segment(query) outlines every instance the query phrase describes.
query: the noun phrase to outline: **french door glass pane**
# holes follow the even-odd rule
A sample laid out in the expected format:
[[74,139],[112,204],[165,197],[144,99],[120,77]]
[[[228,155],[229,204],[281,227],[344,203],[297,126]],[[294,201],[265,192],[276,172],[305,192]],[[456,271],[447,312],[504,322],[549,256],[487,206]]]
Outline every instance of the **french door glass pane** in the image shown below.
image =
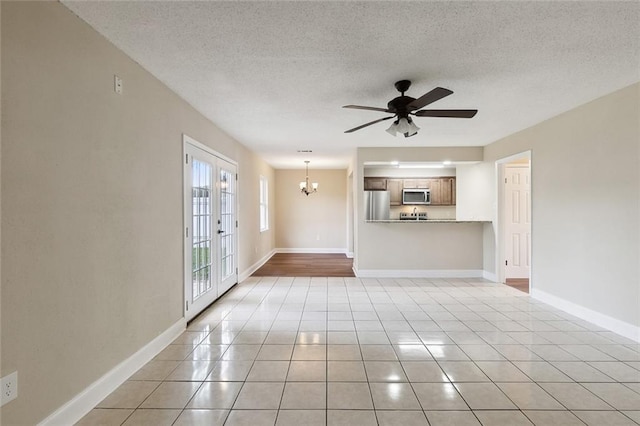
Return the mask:
[[192,301],[197,299],[212,288],[212,258],[211,254],[212,240],[211,224],[212,218],[212,165],[199,161],[194,158],[192,164],[192,227],[193,231],[192,242],[192,272],[193,282]]
[[233,266],[234,254],[235,256],[233,243],[235,236],[235,195],[236,187],[235,174],[221,167],[220,172],[220,204],[221,216],[220,221],[221,239],[220,243],[221,274],[223,279],[235,273]]

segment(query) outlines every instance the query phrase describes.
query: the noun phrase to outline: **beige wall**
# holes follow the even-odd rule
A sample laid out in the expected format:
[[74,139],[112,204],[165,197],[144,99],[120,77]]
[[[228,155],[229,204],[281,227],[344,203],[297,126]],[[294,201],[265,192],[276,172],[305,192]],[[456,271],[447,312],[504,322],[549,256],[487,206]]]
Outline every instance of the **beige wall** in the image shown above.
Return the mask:
[[[251,151],[244,149],[239,155],[239,186],[241,191],[239,195],[239,212],[240,216],[239,229],[241,250],[239,259],[240,271],[252,270],[259,266],[266,256],[270,255],[275,247],[276,229],[275,219],[276,215],[274,199],[276,194],[271,189],[275,187],[275,170]],[[269,229],[260,233],[259,204],[259,184],[260,176],[264,176],[268,181],[271,199],[268,207]]]
[[364,169],[364,177],[381,177],[404,178],[410,178],[415,177],[419,178],[428,177],[456,176],[456,168],[399,168],[395,167],[381,168],[376,168],[368,167]]
[[485,147],[485,159],[490,162],[531,149],[532,163],[532,288],[635,326],[640,325],[640,83],[626,88],[596,100]]
[[[2,306],[1,375],[19,370],[19,398],[1,408],[2,424],[36,424],[183,317],[182,202],[182,136],[183,132],[239,163],[240,273],[273,249],[274,233],[257,233],[259,172],[273,180],[273,171],[243,146],[235,142],[58,2],[2,2],[2,183]],[[124,80],[124,95],[116,95],[113,90],[114,73]]]
[[[0,376],[4,377],[4,372],[2,369],[2,324],[1,320],[2,316],[2,250],[2,244],[0,244]],[[2,224],[2,183],[1,178],[0,179],[0,242],[2,241],[1,222]],[[3,175],[1,166],[2,162],[2,129],[3,127],[0,123],[0,177]],[[2,9],[0,6],[0,56],[1,58],[2,35]],[[0,66],[0,93],[2,93],[2,74],[1,72],[2,66]],[[2,102],[0,102],[0,118],[2,115]],[[1,407],[0,410],[0,424],[2,421]]]
[[[456,219],[461,220],[478,220],[495,221],[495,191],[496,184],[495,171],[495,164],[487,162],[477,164],[461,165],[457,166],[456,193]],[[489,274],[496,274],[495,255],[496,246],[495,242],[496,234],[494,230],[494,223],[485,223],[483,227],[483,246],[482,250],[483,258],[483,271]],[[497,279],[491,275],[487,275],[487,278]]]
[[[481,271],[483,264],[483,223],[412,223],[361,223],[357,267],[360,273],[371,273],[363,271],[453,271]],[[401,272],[399,276],[405,276]]]
[[277,212],[276,225],[276,245],[277,249],[332,250],[347,251],[347,170],[321,170],[309,169],[310,181],[319,183],[319,188],[317,193],[306,196],[299,191],[299,183],[305,179],[305,170],[290,170],[278,169],[275,173],[275,187],[276,197],[275,208]]
[[356,153],[357,157],[357,168],[361,168],[360,173],[362,173],[363,163],[371,161],[429,162],[441,162],[446,160],[453,161],[482,161],[483,157],[483,147],[389,147],[387,148],[358,148]]
[[496,237],[495,222],[485,223],[483,229],[483,269],[488,275],[484,277],[496,281],[498,280],[496,273]]

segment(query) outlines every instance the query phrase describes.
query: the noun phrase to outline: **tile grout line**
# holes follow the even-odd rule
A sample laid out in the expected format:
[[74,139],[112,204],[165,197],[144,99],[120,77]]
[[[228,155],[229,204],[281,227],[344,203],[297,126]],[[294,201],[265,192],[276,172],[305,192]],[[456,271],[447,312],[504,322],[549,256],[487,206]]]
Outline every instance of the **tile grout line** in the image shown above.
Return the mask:
[[[249,368],[245,377],[235,397],[233,402],[230,406],[224,420],[223,425],[226,424],[240,395],[241,392],[247,382],[248,375],[250,374],[251,370],[255,364],[258,355],[262,347],[262,344],[260,344],[260,348],[253,361],[250,368]],[[234,305],[234,307],[240,304],[240,302],[250,295],[253,290],[262,282],[263,282],[263,278],[260,278],[251,289],[249,289],[239,302]],[[228,347],[225,352],[230,349],[237,336],[236,334],[230,342]],[[244,326],[237,332],[240,334],[250,319],[246,319]],[[277,279],[272,283],[269,291],[276,285]],[[266,297],[266,295],[259,301],[262,303]],[[222,360],[224,353],[220,357],[218,361]],[[256,310],[254,310],[249,318],[252,317]],[[233,309],[232,307],[231,310],[225,317],[229,315]]]
[[[143,400],[132,412],[123,422],[122,424],[126,423],[131,416],[133,416],[136,411],[140,409],[146,400],[148,400],[151,395],[164,383],[169,382],[167,379],[179,366],[180,364],[184,362],[189,355],[193,353],[198,346],[205,340],[206,340],[211,333],[211,331],[205,335],[193,348],[183,359],[183,360],[178,363],[175,368],[170,371],[164,378],[160,380],[157,386]],[[176,418],[171,424],[175,423],[180,416],[191,401],[195,395],[202,387],[206,380],[206,376],[204,380],[200,382],[200,385],[186,403],[184,407],[180,411],[180,412]],[[190,332],[187,325],[185,332]],[[218,324],[218,326],[223,320],[222,318]],[[210,374],[210,370],[206,375]],[[234,305],[235,307],[239,302]],[[198,332],[202,332],[200,329]],[[227,293],[229,294],[233,292]]]
[[[287,381],[288,375],[291,369],[291,364],[293,361],[293,357],[295,352],[297,340],[299,334],[299,330],[302,319],[304,314],[302,313],[298,322],[298,331],[296,331],[296,337],[292,346],[292,350],[289,358],[287,370],[286,375],[285,373],[283,388],[275,419],[273,424],[276,424],[280,415],[280,411],[284,397],[287,385]],[[282,306],[284,305],[284,301],[289,294],[295,282],[295,278],[294,278],[288,288],[287,293],[285,297],[278,310],[278,315],[282,310]],[[302,312],[304,312],[304,307],[306,304],[306,297],[305,302],[303,306]],[[277,277],[276,283],[277,282],[283,277]],[[273,326],[273,323],[270,328],[270,333]]]
[[[446,375],[449,380],[449,384],[454,387],[457,393],[467,406],[476,419],[480,422],[468,403],[455,387],[454,383],[450,379],[450,378],[442,368],[427,346],[422,340],[409,321],[407,321],[412,330],[420,340],[427,351],[435,362],[439,369]],[[409,378],[406,372],[404,364],[400,363],[401,367],[404,373],[407,377],[408,382],[420,406],[425,417],[430,424],[429,420],[425,412],[425,408],[420,401],[413,385],[409,380]],[[430,317],[428,313],[424,309],[417,305],[426,315]],[[405,315],[403,313],[402,316],[406,319]],[[441,331],[448,335],[444,330]]]
[[[245,295],[235,304],[233,306],[225,316],[221,318],[219,323],[214,328],[214,330],[221,324],[228,315],[232,313],[233,309],[241,303],[262,280],[261,279],[256,281],[252,287],[246,291]],[[234,402],[228,410],[225,409],[227,412],[223,421],[223,426],[227,421],[229,416],[230,416],[233,405],[237,399],[242,388],[244,385],[244,381],[243,384],[238,391],[238,393],[234,399]],[[227,347],[223,353],[222,352],[216,361],[217,364],[220,361],[226,352],[230,348],[237,335],[228,343]],[[207,374],[205,378],[205,382],[211,373],[215,368],[214,366]],[[190,401],[185,405],[185,410],[188,405]],[[195,392],[191,399],[196,396],[194,395],[198,392]],[[212,330],[209,335],[214,331]],[[177,420],[180,416],[175,421],[177,422]]]
[[[379,421],[377,412],[375,402],[373,398],[373,392],[371,388],[371,383],[369,379],[369,374],[366,367],[366,361],[362,352],[362,345],[360,342],[360,338],[354,319],[354,328],[360,354],[367,384],[368,389],[370,394],[371,402],[373,408],[376,421],[379,425]],[[380,319],[371,300],[369,293],[366,289],[366,287],[361,280],[361,284],[363,288],[368,300],[372,307],[372,309],[379,321]],[[350,306],[351,309],[351,303]]]
[[329,288],[328,279],[327,277],[326,297],[327,303],[326,307],[325,324],[325,364],[325,425],[328,426],[329,416],[329,380],[328,361],[329,353],[328,355],[329,339]]

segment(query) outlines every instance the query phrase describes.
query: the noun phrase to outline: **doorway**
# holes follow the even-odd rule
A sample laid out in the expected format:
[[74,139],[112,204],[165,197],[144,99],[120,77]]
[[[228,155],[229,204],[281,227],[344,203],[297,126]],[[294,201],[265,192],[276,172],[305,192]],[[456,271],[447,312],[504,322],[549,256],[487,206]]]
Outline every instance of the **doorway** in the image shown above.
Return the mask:
[[499,177],[499,209],[498,262],[499,280],[504,283],[520,290],[529,293],[531,286],[531,228],[532,224],[531,195],[531,157],[530,152],[520,154],[498,161]]
[[188,322],[238,282],[237,256],[237,182],[236,165],[218,155],[205,146],[186,136],[184,140],[184,260],[185,273],[184,277],[185,317]]

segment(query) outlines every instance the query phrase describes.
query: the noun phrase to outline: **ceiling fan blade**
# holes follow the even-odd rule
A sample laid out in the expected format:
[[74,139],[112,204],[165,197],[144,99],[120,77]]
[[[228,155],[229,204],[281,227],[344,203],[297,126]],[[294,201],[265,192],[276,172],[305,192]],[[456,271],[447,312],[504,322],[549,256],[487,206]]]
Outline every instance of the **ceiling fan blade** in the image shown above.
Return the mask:
[[365,110],[369,110],[383,112],[390,112],[388,109],[384,108],[373,107],[354,105],[346,105],[342,107],[344,108],[357,109]]
[[407,105],[407,109],[410,111],[416,110],[452,94],[453,91],[441,87],[437,87],[419,98],[413,101]]
[[433,117],[466,118],[471,118],[475,116],[478,111],[476,110],[422,110],[415,112],[415,115],[421,117]]
[[390,117],[386,117],[372,121],[354,128],[348,130],[343,133],[350,133],[358,130],[363,128],[377,123],[383,121],[394,118],[396,116],[388,116]]

